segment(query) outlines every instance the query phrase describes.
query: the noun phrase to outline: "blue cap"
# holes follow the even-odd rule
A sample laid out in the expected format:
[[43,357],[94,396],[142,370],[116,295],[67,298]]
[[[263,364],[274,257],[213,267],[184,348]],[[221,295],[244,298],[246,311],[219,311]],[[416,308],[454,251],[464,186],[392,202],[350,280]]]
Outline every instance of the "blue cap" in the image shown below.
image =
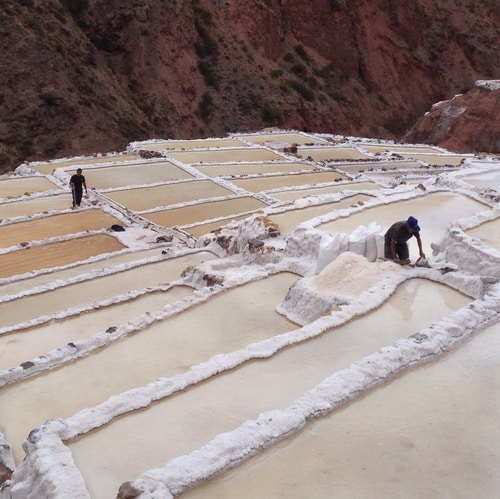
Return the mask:
[[421,229],[420,228],[418,224],[418,220],[412,216],[410,216],[407,221],[408,226],[414,231],[416,232],[420,232]]

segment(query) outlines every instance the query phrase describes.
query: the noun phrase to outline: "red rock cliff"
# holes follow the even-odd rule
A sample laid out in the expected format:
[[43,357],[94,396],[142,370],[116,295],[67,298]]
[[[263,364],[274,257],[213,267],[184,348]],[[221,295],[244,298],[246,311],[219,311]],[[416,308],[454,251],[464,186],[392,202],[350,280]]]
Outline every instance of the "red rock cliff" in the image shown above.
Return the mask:
[[5,0],[0,11],[0,83],[0,170],[11,169],[22,161],[101,151],[121,150],[129,141],[154,137],[189,138],[224,135],[229,132],[257,130],[267,126],[397,139],[402,136],[433,103],[470,89],[476,80],[500,77],[500,14],[496,0],[465,1],[447,0],[350,0],[171,0],[167,2],[159,0]]

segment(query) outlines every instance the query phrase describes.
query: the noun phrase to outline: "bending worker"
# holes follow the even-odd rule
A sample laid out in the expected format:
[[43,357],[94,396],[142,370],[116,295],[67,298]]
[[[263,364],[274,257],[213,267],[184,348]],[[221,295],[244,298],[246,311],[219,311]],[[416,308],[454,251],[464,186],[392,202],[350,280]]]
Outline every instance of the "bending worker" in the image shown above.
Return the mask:
[[411,216],[406,220],[395,222],[388,230],[385,235],[384,248],[385,258],[390,259],[397,263],[404,264],[410,263],[407,241],[413,236],[417,239],[420,258],[426,259],[422,249],[422,244],[420,236],[420,228],[418,224],[418,220],[412,216]]

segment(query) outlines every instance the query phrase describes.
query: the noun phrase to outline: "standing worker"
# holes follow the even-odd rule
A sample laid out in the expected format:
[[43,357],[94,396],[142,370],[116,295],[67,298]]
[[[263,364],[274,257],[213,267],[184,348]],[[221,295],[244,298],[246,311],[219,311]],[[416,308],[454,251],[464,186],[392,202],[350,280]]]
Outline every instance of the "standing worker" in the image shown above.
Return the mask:
[[82,169],[78,167],[76,174],[73,175],[70,180],[70,186],[72,190],[73,200],[73,210],[77,205],[79,208],[81,201],[83,192],[83,188],[85,189],[85,193],[87,196],[87,188],[85,178],[82,174]]
[[425,259],[425,255],[422,249],[422,244],[420,236],[420,228],[418,224],[418,220],[411,215],[407,220],[396,222],[389,228],[384,237],[384,250],[385,258],[390,259],[397,263],[404,264],[410,263],[407,241],[413,236],[417,239],[420,258]]

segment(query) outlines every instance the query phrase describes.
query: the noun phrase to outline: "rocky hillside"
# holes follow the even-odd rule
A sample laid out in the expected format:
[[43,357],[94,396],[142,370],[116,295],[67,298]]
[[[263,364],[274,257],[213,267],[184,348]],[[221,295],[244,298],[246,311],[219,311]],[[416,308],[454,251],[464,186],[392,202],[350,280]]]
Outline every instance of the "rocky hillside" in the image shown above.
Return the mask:
[[453,99],[437,103],[432,110],[421,118],[404,138],[405,141],[423,143],[436,144],[448,149],[459,152],[492,152],[500,154],[500,80],[494,81],[477,81],[475,85],[469,92],[455,96]]
[[434,103],[471,89],[475,81],[500,77],[500,11],[497,0],[352,0],[168,0],[3,0],[0,7],[0,172],[14,169],[20,162],[102,151],[122,150],[129,141],[150,138],[192,138],[224,135],[229,132],[258,130],[270,126],[352,135],[400,139]]

